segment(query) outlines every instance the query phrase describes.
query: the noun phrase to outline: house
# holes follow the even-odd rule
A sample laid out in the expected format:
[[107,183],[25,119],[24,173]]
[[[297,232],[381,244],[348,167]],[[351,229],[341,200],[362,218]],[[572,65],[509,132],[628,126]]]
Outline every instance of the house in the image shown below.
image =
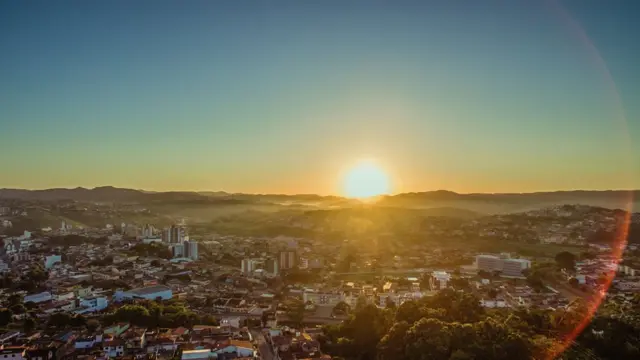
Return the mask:
[[79,299],[79,308],[75,310],[75,314],[82,314],[91,313],[104,310],[108,305],[108,301],[106,297],[100,296],[97,296],[88,298]]
[[123,356],[125,351],[125,342],[120,339],[112,339],[103,343],[103,348],[102,348],[106,355],[110,358],[118,357],[119,356]]
[[42,293],[38,293],[25,296],[23,302],[25,303],[30,302],[39,303],[49,301],[53,299],[52,294],[49,292],[40,292]]
[[124,333],[130,326],[130,324],[126,323],[119,323],[106,328],[103,332],[104,334],[109,335],[115,336],[117,337]]
[[212,351],[215,354],[234,354],[238,357],[251,357],[255,355],[255,351],[252,344],[248,341],[236,340],[230,340],[225,343],[221,343],[217,349]]
[[75,343],[75,349],[88,349],[93,348],[95,344],[102,342],[102,335],[95,335],[97,336],[83,337],[76,338]]
[[131,328],[125,332],[125,333],[120,337],[124,339],[127,349],[132,351],[141,350],[146,347],[146,329],[142,328]]
[[181,360],[203,360],[212,358],[216,357],[217,359],[217,355],[209,349],[200,349],[196,350],[186,350],[182,352]]
[[141,299],[154,300],[158,299],[166,300],[171,299],[173,295],[171,288],[163,285],[157,285],[148,287],[135,289],[127,291],[117,291],[114,295],[114,299],[119,302],[128,299]]

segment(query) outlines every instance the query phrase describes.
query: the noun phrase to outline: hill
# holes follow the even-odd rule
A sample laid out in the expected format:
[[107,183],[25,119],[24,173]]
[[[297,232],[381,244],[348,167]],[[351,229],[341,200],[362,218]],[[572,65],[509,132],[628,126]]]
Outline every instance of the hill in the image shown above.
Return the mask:
[[[17,199],[39,201],[50,201],[69,200],[81,202],[95,202],[153,204],[187,203],[209,205],[248,205],[255,204],[259,205],[306,206],[321,208],[334,208],[359,206],[360,201],[337,196],[324,196],[313,194],[288,195],[284,194],[249,194],[220,192],[154,192],[105,186],[91,189],[81,188],[67,189],[61,188],[41,190],[0,189],[0,199]],[[422,209],[441,209],[433,211],[439,212],[446,208],[467,210],[472,212],[488,214],[524,211],[564,204],[575,204],[604,207],[612,209],[619,208],[626,208],[630,201],[640,196],[640,190],[628,191],[621,190],[601,191],[569,191],[522,193],[478,193],[462,194],[449,191],[440,190],[427,192],[405,193],[381,197],[375,204],[377,206]]]

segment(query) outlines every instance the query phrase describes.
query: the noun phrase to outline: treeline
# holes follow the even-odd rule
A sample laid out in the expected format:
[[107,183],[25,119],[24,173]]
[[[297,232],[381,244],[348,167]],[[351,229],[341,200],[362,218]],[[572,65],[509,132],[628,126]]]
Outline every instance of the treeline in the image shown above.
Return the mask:
[[[339,325],[326,326],[320,339],[323,350],[339,359],[419,360],[504,359],[547,359],[551,358],[570,359],[640,359],[640,316],[629,317],[629,308],[624,309],[629,320],[623,321],[618,313],[599,313],[577,338],[573,339],[579,326],[590,315],[585,304],[575,302],[569,309],[551,310],[518,309],[509,311],[497,310],[484,310],[475,296],[446,289],[432,297],[406,302],[397,308],[393,306],[383,309],[370,304],[358,306],[347,321]],[[564,344],[573,344],[567,350]]]
[[147,328],[166,327],[171,328],[180,326],[189,328],[196,324],[211,325],[219,325],[218,320],[214,317],[209,315],[205,316],[200,316],[187,308],[183,303],[177,302],[172,302],[165,304],[154,301],[145,301],[134,304],[124,305],[111,314],[103,316],[103,324],[108,325],[120,322],[127,322],[133,325]]

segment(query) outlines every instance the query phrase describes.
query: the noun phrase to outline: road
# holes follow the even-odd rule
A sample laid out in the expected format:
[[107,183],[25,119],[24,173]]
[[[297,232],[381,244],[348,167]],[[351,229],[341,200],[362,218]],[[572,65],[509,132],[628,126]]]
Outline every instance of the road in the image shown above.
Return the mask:
[[266,341],[264,336],[260,330],[251,330],[252,335],[255,341],[262,360],[273,360],[275,359],[274,355],[270,346]]

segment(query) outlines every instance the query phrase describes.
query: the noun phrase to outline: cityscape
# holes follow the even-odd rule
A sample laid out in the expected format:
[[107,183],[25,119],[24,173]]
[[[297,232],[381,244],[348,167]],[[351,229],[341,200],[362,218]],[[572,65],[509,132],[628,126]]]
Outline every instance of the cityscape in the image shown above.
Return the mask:
[[640,141],[640,2],[591,0],[502,1],[370,0],[282,0],[262,1],[162,0],[56,1],[0,1],[0,360],[640,360]]
[[[265,223],[279,228],[276,234],[263,224],[266,235],[221,233],[206,224],[185,217],[172,220],[150,208],[159,204],[62,199],[41,200],[49,195],[15,197],[6,189],[0,201],[3,289],[3,354],[19,359],[35,359],[46,352],[50,358],[71,359],[143,358],[170,359],[250,358],[269,359],[339,359],[364,348],[346,348],[335,332],[361,320],[361,313],[373,312],[372,317],[394,314],[396,321],[419,323],[421,306],[450,299],[428,311],[440,313],[456,302],[477,301],[464,311],[476,321],[484,316],[518,318],[526,322],[546,313],[552,327],[554,314],[585,312],[570,321],[580,321],[602,301],[596,316],[604,318],[615,316],[601,309],[636,307],[640,290],[640,214],[582,204],[543,206],[539,209],[493,215],[434,216],[427,213],[407,224],[407,215],[392,219],[394,209],[362,202],[361,208],[304,206],[295,217],[285,205]],[[541,358],[564,346],[560,332],[539,345],[522,340],[522,351],[530,357]],[[388,334],[375,340],[380,357],[392,359],[386,343]],[[158,223],[127,222],[124,218],[138,214]],[[618,242],[616,236],[622,228],[629,230],[628,243]],[[212,207],[236,206],[211,197]],[[379,230],[381,212],[387,218],[386,231]],[[578,323],[554,324],[572,331]],[[389,240],[396,233],[405,238],[394,242]],[[113,195],[131,190],[112,188]],[[601,331],[595,323],[588,331]],[[244,227],[256,220],[249,216]],[[326,214],[341,215],[341,221]],[[416,235],[425,241],[415,242]]]

